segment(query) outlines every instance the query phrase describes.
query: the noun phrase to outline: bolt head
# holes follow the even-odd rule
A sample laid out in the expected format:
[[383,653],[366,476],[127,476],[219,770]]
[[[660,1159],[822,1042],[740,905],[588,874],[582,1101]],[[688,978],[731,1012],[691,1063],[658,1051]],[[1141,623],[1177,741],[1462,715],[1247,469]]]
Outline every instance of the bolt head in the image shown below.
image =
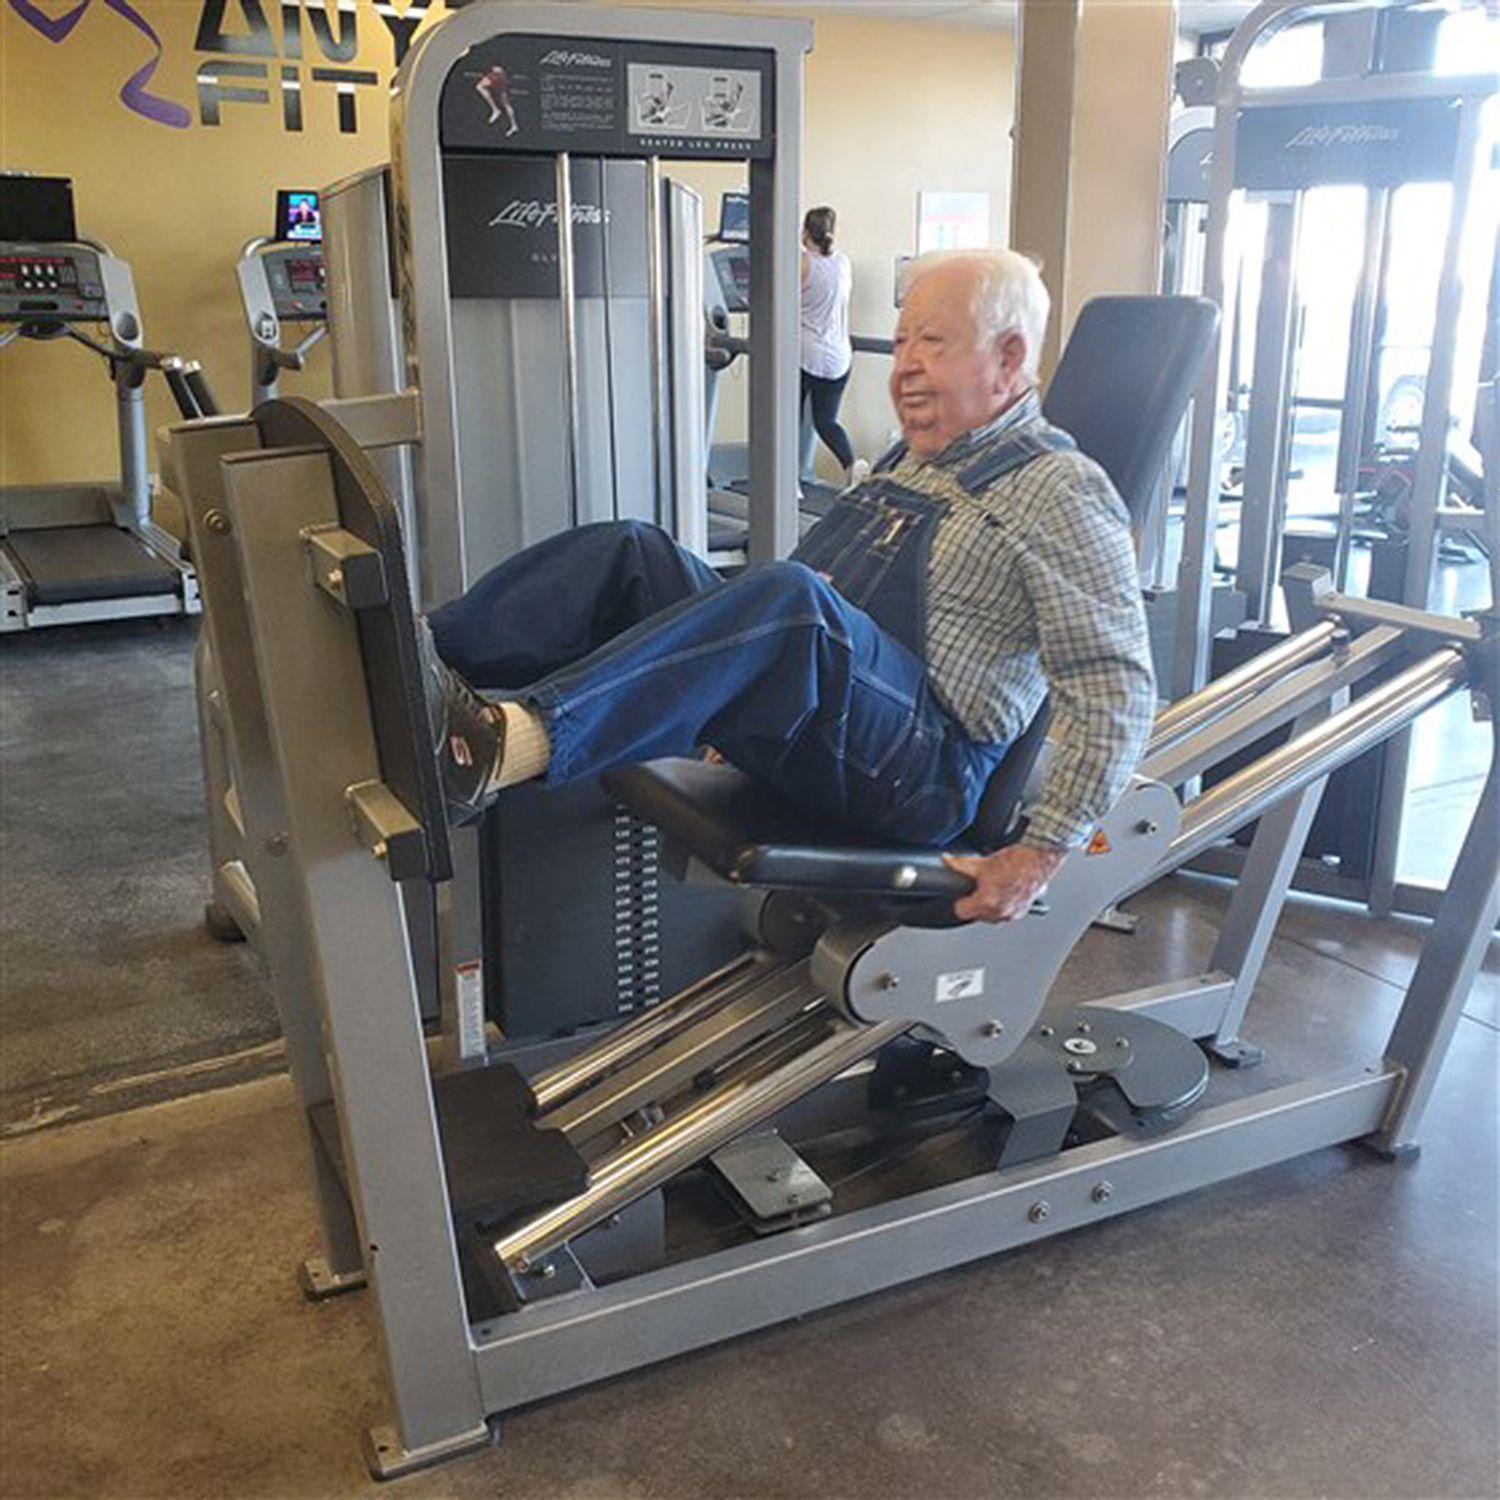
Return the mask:
[[980,1029],[982,1035],[988,1038],[996,1038],[1003,1034],[1004,1026],[1002,1022],[996,1019],[990,1019],[983,1024]]
[[1094,1202],[1101,1203],[1108,1201],[1113,1195],[1113,1185],[1106,1180],[1095,1185],[1091,1192],[1091,1197]]
[[1050,1204],[1045,1200],[1038,1200],[1028,1209],[1028,1217],[1031,1222],[1038,1223],[1045,1221],[1050,1215]]
[[1142,819],[1136,825],[1136,830],[1139,834],[1148,836],[1157,833],[1160,825],[1155,820],[1149,819]]
[[891,991],[899,988],[901,983],[899,975],[891,972],[886,972],[879,977],[878,984],[881,989]]
[[205,515],[205,525],[211,533],[218,535],[227,534],[231,529],[230,519],[226,513],[217,509],[211,509]]
[[1080,1021],[1077,1025],[1076,1029],[1079,1034],[1087,1035],[1092,1032],[1092,1026],[1090,1022],[1086,1021]]

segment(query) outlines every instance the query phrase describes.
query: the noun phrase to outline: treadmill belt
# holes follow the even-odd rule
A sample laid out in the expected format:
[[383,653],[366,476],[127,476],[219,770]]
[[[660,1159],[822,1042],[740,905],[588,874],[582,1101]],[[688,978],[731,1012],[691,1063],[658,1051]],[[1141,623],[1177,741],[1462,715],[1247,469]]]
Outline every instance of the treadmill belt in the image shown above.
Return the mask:
[[179,572],[147,548],[137,537],[110,524],[13,530],[3,544],[26,584],[29,605],[54,605],[148,595],[165,595],[177,592]]

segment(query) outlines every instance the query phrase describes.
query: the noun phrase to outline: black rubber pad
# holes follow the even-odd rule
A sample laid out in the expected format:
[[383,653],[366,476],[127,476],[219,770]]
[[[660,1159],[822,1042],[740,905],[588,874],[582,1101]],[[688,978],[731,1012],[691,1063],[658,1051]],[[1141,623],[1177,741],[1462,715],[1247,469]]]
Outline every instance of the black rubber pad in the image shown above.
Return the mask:
[[264,403],[253,414],[266,448],[320,447],[329,454],[342,527],[381,555],[386,596],[380,604],[359,610],[356,620],[382,780],[424,829],[428,881],[451,879],[452,863],[446,811],[433,750],[398,509],[373,465],[345,428],[313,402],[295,398]]

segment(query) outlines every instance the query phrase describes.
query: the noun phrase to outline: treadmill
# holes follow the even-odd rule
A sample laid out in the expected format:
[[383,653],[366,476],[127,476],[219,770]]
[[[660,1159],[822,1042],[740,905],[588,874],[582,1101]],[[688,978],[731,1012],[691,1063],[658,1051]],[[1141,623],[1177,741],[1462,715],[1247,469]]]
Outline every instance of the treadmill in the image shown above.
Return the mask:
[[[721,198],[719,231],[709,240],[703,281],[706,328],[706,447],[709,454],[708,495],[710,561],[717,566],[732,566],[742,561],[748,521],[748,479],[747,452],[744,444],[715,444],[720,377],[739,357],[748,355],[749,339],[734,332],[731,316],[750,313],[749,194],[726,191]],[[809,408],[803,406],[799,442],[799,531],[803,534],[834,505],[843,487],[819,479],[813,469],[817,438]],[[894,346],[892,339],[855,335],[851,339],[854,352],[891,356]]]
[[[143,385],[149,369],[163,372],[182,406],[189,379],[202,381],[196,366],[147,350],[130,268],[99,242],[77,237],[70,179],[0,174],[0,349],[18,340],[71,339],[102,359],[115,389],[120,455],[120,479],[0,487],[0,632],[136,617],[198,614],[200,606],[196,576],[176,539],[151,520]],[[108,343],[84,331],[102,324]]]
[[[284,370],[302,372],[308,354],[327,334],[327,299],[320,195],[307,189],[278,189],[273,238],[254,238],[243,247],[237,267],[237,276],[251,340],[250,409],[279,396],[279,374]],[[299,341],[288,348],[282,344],[287,324],[296,324],[304,330]]]

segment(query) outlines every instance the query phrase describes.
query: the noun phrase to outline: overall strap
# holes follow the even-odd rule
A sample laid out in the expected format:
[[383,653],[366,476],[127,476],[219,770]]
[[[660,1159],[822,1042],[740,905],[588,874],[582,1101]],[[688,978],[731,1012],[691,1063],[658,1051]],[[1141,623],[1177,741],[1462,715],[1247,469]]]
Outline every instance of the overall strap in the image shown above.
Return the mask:
[[903,440],[898,440],[879,457],[872,467],[871,472],[877,474],[886,472],[895,466],[905,455],[907,451],[907,443]]
[[1040,424],[1026,431],[1003,439],[958,474],[959,482],[972,494],[981,493],[997,479],[1049,454],[1076,451],[1077,445],[1066,432],[1045,424]]

